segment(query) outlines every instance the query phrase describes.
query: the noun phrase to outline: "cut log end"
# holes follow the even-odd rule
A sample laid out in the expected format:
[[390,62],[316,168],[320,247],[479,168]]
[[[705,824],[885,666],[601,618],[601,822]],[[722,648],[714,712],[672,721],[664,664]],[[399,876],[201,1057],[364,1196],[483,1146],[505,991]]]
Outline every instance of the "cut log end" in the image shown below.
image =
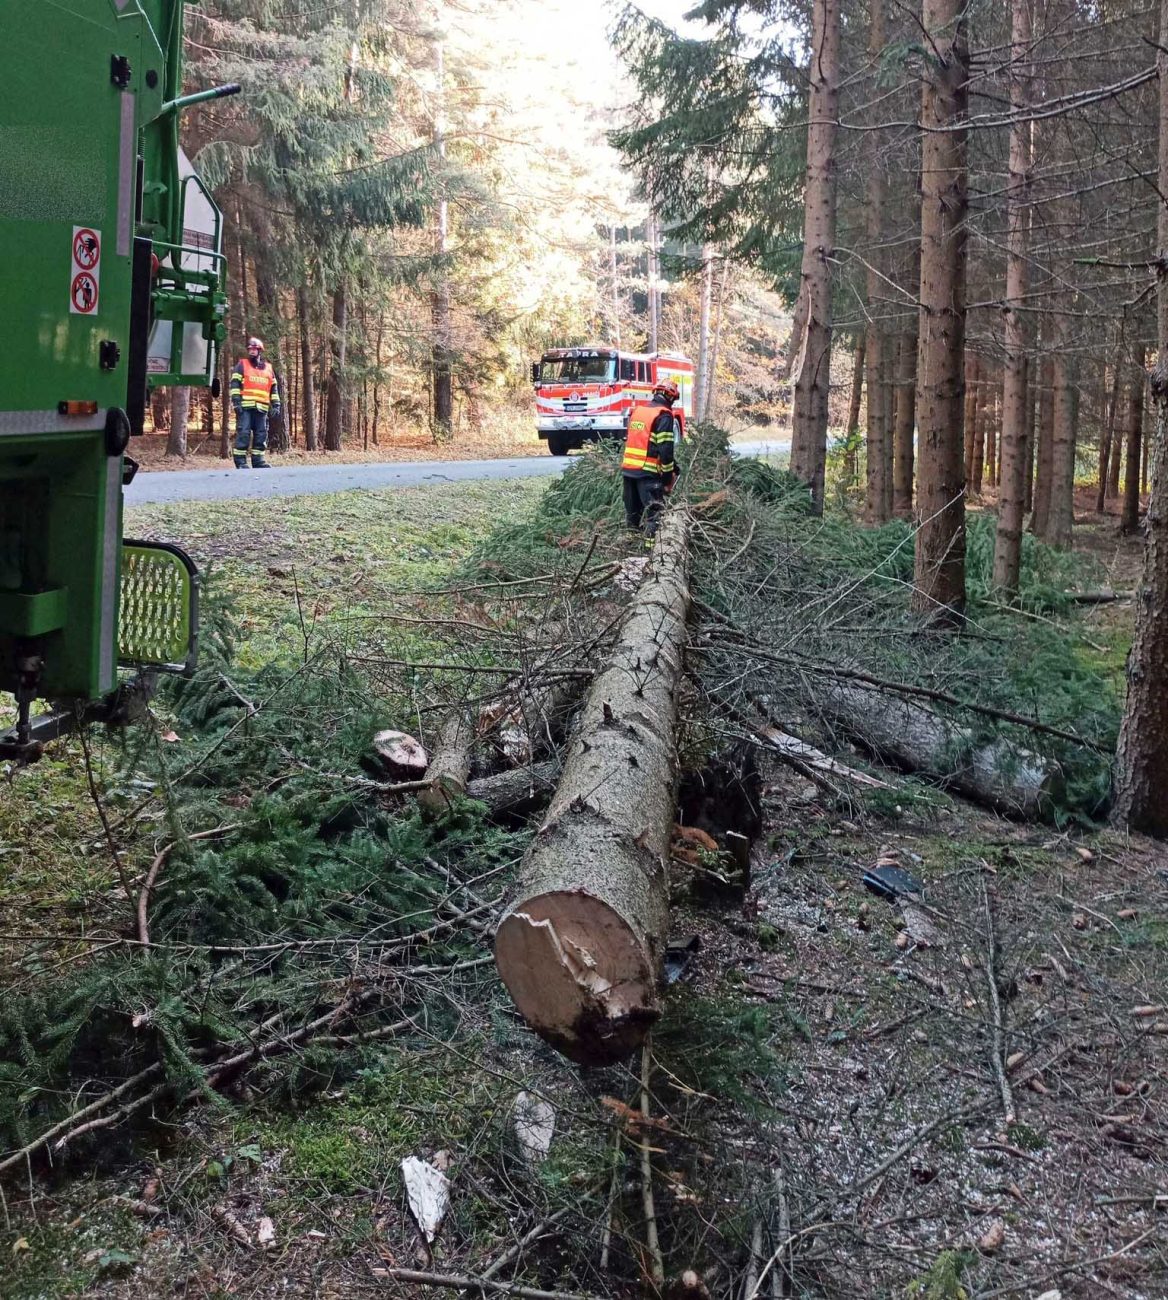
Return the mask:
[[510,912],[498,927],[495,943],[496,966],[517,1007],[530,1027],[559,1051],[581,1065],[608,1065],[624,1059],[640,1045],[661,1011],[654,964],[645,946],[629,925],[613,908],[589,894],[575,891],[547,893],[523,900],[522,910]]

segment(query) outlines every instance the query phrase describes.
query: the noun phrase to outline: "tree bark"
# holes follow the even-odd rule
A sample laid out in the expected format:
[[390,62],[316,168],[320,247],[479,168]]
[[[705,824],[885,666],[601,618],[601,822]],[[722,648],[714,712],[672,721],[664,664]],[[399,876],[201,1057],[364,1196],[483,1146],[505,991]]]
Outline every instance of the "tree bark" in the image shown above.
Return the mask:
[[1053,398],[1053,426],[1051,447],[1050,492],[1046,528],[1039,536],[1050,545],[1065,549],[1071,546],[1074,515],[1074,477],[1077,421],[1075,403],[1073,362],[1070,355],[1070,338],[1065,316],[1056,315],[1054,335],[1055,353],[1052,364]]
[[986,414],[984,438],[985,456],[985,485],[991,488],[996,488],[998,481],[997,452],[997,433],[1000,417],[1001,389],[992,374],[986,401]]
[[558,1050],[581,1064],[608,1064],[636,1050],[661,1012],[659,977],[668,920],[668,862],[677,766],[674,737],[689,598],[687,579],[689,520],[682,512],[668,512],[660,531],[651,567],[628,611],[612,657],[592,686],[565,761],[563,775],[544,820],[519,869],[517,885],[496,933],[495,954],[498,971],[527,1023]]
[[1025,366],[1026,396],[1025,401],[1025,445],[1023,454],[1024,464],[1024,515],[1033,509],[1034,471],[1035,398],[1034,388],[1037,371],[1034,356],[1026,357]]
[[553,760],[546,760],[529,766],[510,769],[493,775],[474,779],[469,782],[466,791],[467,797],[487,805],[492,816],[510,815],[514,816],[529,813],[549,798],[555,788],[560,770],[558,763]]
[[795,378],[790,471],[809,486],[814,510],[822,512],[829,403],[832,330],[831,305],[831,262],[835,241],[836,206],[835,129],[837,114],[840,59],[840,0],[813,0],[809,113],[801,293],[807,298],[807,326],[801,366]]
[[185,460],[187,456],[187,440],[191,393],[189,387],[177,386],[171,390],[171,415],[166,452],[166,457],[178,457]]
[[612,323],[612,342],[618,349],[621,345],[621,315],[617,252],[616,229],[615,223],[609,226],[610,282]]
[[1141,469],[1141,455],[1143,440],[1143,411],[1145,376],[1144,369],[1144,348],[1139,346],[1133,349],[1133,360],[1128,366],[1125,402],[1126,459],[1120,529],[1121,533],[1129,535],[1136,533],[1139,528]]
[[968,492],[979,498],[982,490],[985,459],[985,434],[987,426],[987,401],[990,391],[989,367],[984,363],[979,362],[978,375],[973,402],[974,424],[966,482]]
[[704,421],[708,418],[708,395],[711,387],[710,364],[711,345],[710,338],[711,309],[713,296],[714,254],[713,246],[708,243],[703,245],[702,256],[703,257],[700,300],[697,391],[695,401],[695,420]]
[[[1030,342],[1025,301],[1029,285],[1028,246],[1032,156],[1032,123],[1019,121],[1011,125],[1008,160],[1006,293],[1003,306],[1005,356],[1002,399],[1001,467],[992,579],[994,588],[1008,596],[1018,592],[1026,489],[1027,427],[1027,358]],[[1021,118],[1031,98],[1029,55],[1031,40],[1030,0],[1013,0],[1011,34],[1011,110]]]
[[[435,251],[438,258],[437,281],[431,296],[431,307],[433,335],[431,355],[433,395],[433,431],[436,441],[446,440],[453,435],[453,402],[451,296],[449,274],[445,262],[448,251],[448,206],[445,177],[439,177],[439,197],[435,214]],[[445,94],[444,41],[440,38],[435,43],[435,65],[436,91],[433,133],[434,145],[440,168],[444,168],[446,156],[445,131]]]
[[333,328],[330,340],[330,364],[327,389],[324,447],[325,451],[340,451],[343,444],[343,415],[346,403],[347,381],[345,375],[347,344],[348,306],[347,285],[342,281],[334,293],[332,317]]
[[418,794],[418,803],[429,815],[438,815],[448,810],[455,799],[466,794],[468,785],[474,729],[468,714],[458,708],[444,722],[439,732],[425,776],[431,784]]
[[[892,344],[885,331],[878,302],[886,292],[882,274],[884,265],[884,211],[887,186],[882,168],[883,132],[877,131],[872,136],[868,151],[865,204],[866,212],[867,260],[865,271],[868,324],[866,358],[867,417],[866,428],[866,515],[868,523],[881,525],[892,516],[892,432],[893,416],[890,387],[887,382],[893,365]],[[873,67],[878,67],[886,42],[883,0],[869,0],[868,54]]]
[[805,351],[808,320],[808,298],[801,286],[793,307],[791,331],[787,342],[785,354],[779,372],[780,380],[787,381],[800,368]]
[[301,362],[301,397],[305,447],[307,451],[316,451],[318,446],[314,370],[314,355],[311,320],[307,285],[300,285],[297,290],[297,307]]
[[1054,418],[1053,387],[1053,361],[1049,354],[1041,358],[1039,369],[1040,390],[1039,395],[1038,440],[1034,485],[1033,509],[1030,529],[1037,537],[1043,537],[1047,533],[1051,494]]
[[[1152,379],[1152,394],[1157,408],[1145,540],[1143,576],[1137,596],[1135,634],[1127,665],[1127,696],[1117,753],[1113,821],[1124,828],[1163,838],[1168,837],[1168,602],[1168,475],[1165,471],[1165,448],[1168,443],[1168,329],[1160,312],[1159,361]],[[1159,54],[1161,107],[1160,187],[1168,186],[1168,71],[1163,53]],[[1160,250],[1168,249],[1165,215],[1161,210],[1159,236]],[[1161,281],[1160,305],[1163,309],[1166,290]],[[1168,31],[1168,20],[1161,29]]]
[[983,743],[970,730],[921,705],[868,687],[831,683],[816,700],[819,707],[834,722],[875,753],[909,771],[922,773],[995,810],[1031,820],[1049,815],[1064,786],[1061,770],[1053,763],[1003,738]]
[[966,28],[968,12],[961,0],[924,0],[922,15],[931,50],[922,83],[921,258],[917,413],[919,438],[913,609],[942,623],[960,622],[965,608],[965,527],[962,407],[966,289],[967,142],[965,126],[968,92],[969,62]]
[[713,422],[716,416],[717,406],[717,383],[718,363],[729,275],[729,258],[723,258],[717,293],[715,322],[711,349],[710,372],[710,386],[707,395],[707,420]]
[[917,350],[918,344],[917,333],[915,329],[901,335],[899,343],[896,394],[893,436],[893,513],[896,518],[911,520],[913,511],[914,449]]
[[890,516],[890,454],[891,450],[888,390],[884,382],[887,338],[871,325],[868,330],[866,353],[867,428],[866,435],[866,516],[869,523],[876,525],[884,524]]
[[847,486],[854,484],[857,477],[857,444],[859,436],[859,418],[865,378],[866,335],[860,335],[856,340],[853,364],[852,386],[849,403],[849,411],[846,432],[846,442],[844,476]]
[[658,260],[658,228],[654,214],[650,211],[646,225],[647,259],[648,336],[648,349],[650,353],[657,353],[659,346],[660,302],[659,296],[660,282]]
[[1105,513],[1105,505],[1108,493],[1108,474],[1112,447],[1115,436],[1117,411],[1120,397],[1122,368],[1117,364],[1112,366],[1112,380],[1109,399],[1103,424],[1100,443],[1098,481],[1096,501],[1096,511],[1100,514]]

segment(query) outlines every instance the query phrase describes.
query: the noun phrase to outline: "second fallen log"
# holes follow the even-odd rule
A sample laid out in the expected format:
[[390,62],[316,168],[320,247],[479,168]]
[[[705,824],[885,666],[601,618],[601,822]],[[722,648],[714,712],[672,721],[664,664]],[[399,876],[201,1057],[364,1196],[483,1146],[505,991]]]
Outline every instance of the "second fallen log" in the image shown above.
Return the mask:
[[816,697],[817,708],[867,748],[909,771],[922,773],[995,810],[1034,821],[1047,817],[1064,793],[1065,779],[1059,765],[1004,738],[978,739],[972,731],[917,703],[875,689],[838,683],[831,684]]
[[687,575],[689,520],[683,512],[671,512],[662,524],[653,561],[630,606],[609,663],[594,681],[566,756],[562,777],[544,820],[521,864],[515,889],[496,933],[495,954],[498,971],[527,1024],[560,1051],[579,1063],[601,1065],[621,1059],[637,1048],[660,1013],[660,975],[669,913],[667,866],[677,772],[674,738],[689,594]]

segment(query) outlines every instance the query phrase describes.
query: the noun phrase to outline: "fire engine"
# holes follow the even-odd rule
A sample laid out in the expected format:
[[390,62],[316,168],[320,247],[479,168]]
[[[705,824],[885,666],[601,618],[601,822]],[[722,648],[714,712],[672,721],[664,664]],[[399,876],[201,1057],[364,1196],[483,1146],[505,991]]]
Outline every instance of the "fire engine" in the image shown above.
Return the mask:
[[684,434],[684,421],[693,414],[694,362],[680,352],[634,353],[601,344],[546,350],[532,368],[538,436],[546,441],[552,455],[564,455],[588,441],[623,437],[629,411],[639,400],[648,400],[655,384],[671,378],[681,391],[675,407]]

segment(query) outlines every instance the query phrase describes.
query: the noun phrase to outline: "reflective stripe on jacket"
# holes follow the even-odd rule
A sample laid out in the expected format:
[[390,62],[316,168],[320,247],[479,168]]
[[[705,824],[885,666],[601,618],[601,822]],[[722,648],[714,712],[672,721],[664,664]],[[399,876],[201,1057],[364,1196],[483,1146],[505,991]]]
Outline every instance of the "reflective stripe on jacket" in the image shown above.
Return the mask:
[[658,475],[671,473],[673,469],[674,432],[673,415],[667,406],[639,404],[630,413],[624,451],[621,466],[622,471],[632,474]]
[[271,407],[280,410],[280,397],[274,371],[269,364],[261,368],[252,364],[250,358],[244,357],[236,366],[231,377],[230,396],[233,403],[241,404],[244,408],[266,411]]

